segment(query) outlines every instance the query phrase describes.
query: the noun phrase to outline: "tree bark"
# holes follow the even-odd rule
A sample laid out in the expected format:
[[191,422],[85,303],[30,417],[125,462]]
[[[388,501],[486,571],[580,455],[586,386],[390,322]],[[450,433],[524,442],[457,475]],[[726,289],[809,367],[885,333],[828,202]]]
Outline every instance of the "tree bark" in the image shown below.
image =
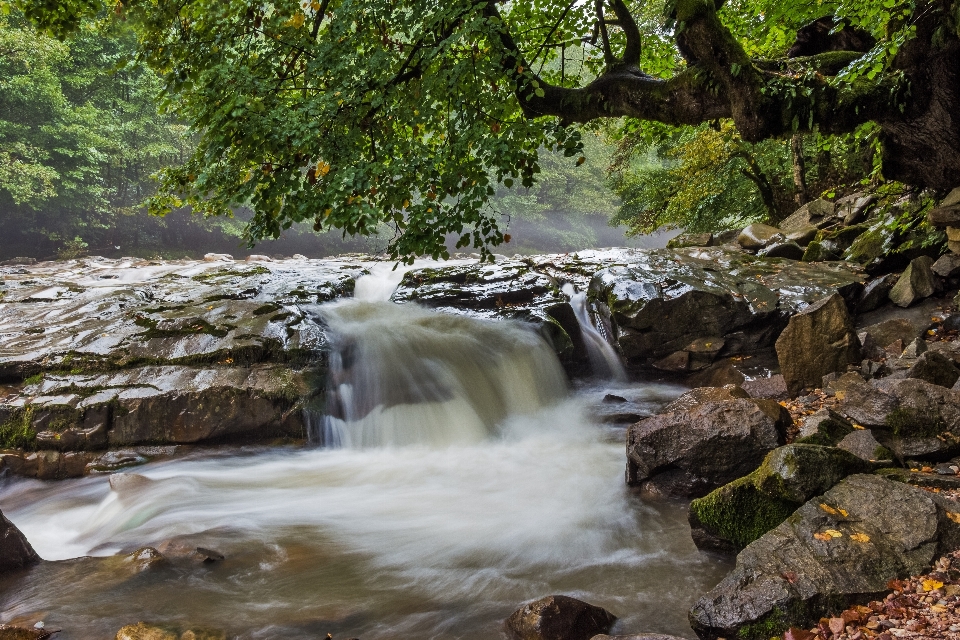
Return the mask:
[[793,162],[793,175],[795,191],[795,201],[798,206],[804,205],[808,200],[805,172],[806,172],[805,161],[803,150],[803,137],[799,134],[794,134],[791,139],[791,150]]

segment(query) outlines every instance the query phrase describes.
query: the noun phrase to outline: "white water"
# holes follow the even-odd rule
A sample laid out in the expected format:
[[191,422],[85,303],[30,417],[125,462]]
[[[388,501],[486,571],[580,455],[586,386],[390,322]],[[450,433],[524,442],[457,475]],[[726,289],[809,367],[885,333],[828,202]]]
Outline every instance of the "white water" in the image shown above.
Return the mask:
[[581,329],[581,334],[583,338],[594,375],[600,378],[622,382],[628,379],[622,362],[619,356],[610,344],[594,325],[587,307],[586,292],[578,292],[572,284],[568,283],[563,286],[562,291],[569,299]]
[[[591,422],[590,407],[606,389],[569,395],[562,371],[544,342],[524,326],[436,314],[413,306],[351,300],[321,309],[337,347],[330,371],[338,416],[329,422],[326,437],[344,448],[252,450],[221,455],[209,453],[135,469],[136,475],[91,478],[57,483],[13,480],[0,487],[0,506],[46,559],[65,559],[87,554],[106,556],[144,546],[216,548],[228,558],[210,568],[172,554],[169,567],[131,576],[109,560],[43,565],[14,581],[0,579],[0,622],[41,619],[64,630],[60,639],[110,637],[120,626],[139,620],[221,628],[240,638],[359,637],[364,639],[499,638],[502,621],[525,600],[561,592],[604,606],[621,617],[620,632],[655,631],[689,635],[685,612],[695,597],[717,582],[727,567],[695,552],[681,506],[642,504],[624,488],[622,435]],[[676,388],[623,384],[613,391],[653,407],[680,393]],[[380,299],[387,288],[373,281],[360,290]]]

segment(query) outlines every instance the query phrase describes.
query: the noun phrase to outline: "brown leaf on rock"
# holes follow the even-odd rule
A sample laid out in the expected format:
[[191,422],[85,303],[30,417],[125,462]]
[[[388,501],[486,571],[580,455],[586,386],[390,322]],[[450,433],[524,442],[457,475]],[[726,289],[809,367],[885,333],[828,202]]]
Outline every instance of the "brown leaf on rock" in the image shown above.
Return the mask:
[[828,625],[830,630],[833,634],[838,635],[844,631],[846,624],[843,618],[830,618]]
[[813,640],[816,638],[816,634],[808,631],[793,627],[791,627],[784,633],[783,640]]

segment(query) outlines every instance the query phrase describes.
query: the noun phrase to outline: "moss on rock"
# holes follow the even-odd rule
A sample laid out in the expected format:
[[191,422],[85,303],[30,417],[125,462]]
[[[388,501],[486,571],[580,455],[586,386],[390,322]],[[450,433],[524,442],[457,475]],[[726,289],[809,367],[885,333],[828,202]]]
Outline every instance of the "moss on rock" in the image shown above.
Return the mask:
[[690,510],[691,525],[696,531],[694,538],[702,547],[741,549],[781,523],[806,501],[825,492],[846,476],[871,470],[870,464],[841,449],[814,445],[793,444],[776,449],[767,455],[760,467],[749,475],[734,481],[691,503]]

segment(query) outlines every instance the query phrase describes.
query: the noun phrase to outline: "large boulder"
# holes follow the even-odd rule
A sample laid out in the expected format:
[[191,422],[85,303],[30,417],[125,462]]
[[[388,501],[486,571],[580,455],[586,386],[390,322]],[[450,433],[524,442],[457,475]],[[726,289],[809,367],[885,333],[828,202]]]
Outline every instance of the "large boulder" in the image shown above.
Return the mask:
[[796,211],[781,222],[779,226],[784,232],[789,233],[801,228],[808,226],[820,226],[834,222],[836,209],[834,203],[828,201],[823,199],[818,199],[807,203],[802,206]]
[[690,405],[682,396],[675,404],[676,409],[647,418],[631,426],[627,434],[627,483],[653,492],[671,496],[698,497],[751,472],[759,466],[768,452],[784,443],[786,430],[792,422],[788,412],[775,401],[736,397],[704,401]]
[[845,370],[848,364],[859,363],[861,359],[861,345],[854,328],[853,320],[847,310],[844,299],[836,293],[809,306],[789,319],[787,326],[776,341],[776,350],[782,373],[790,393],[796,395],[805,387],[819,387],[824,375]]
[[785,234],[778,228],[759,223],[755,223],[748,226],[741,231],[737,238],[738,245],[747,250],[754,251],[759,250],[778,242],[782,242],[785,238]]
[[638,252],[633,262],[600,270],[590,283],[590,298],[609,312],[622,353],[634,364],[650,363],[685,349],[696,340],[722,338],[724,346],[720,356],[754,352],[771,346],[786,325],[789,317],[809,304],[837,292],[853,301],[859,296],[865,275],[845,263],[825,263],[811,264],[776,258],[761,258],[740,252],[732,252],[719,248],[690,248],[686,249]]
[[932,267],[934,263],[932,258],[928,256],[921,256],[912,260],[897,282],[889,293],[890,300],[897,305],[905,308],[920,300],[932,296],[936,289]]
[[0,573],[23,568],[41,561],[41,559],[24,536],[15,525],[11,522],[0,512]]
[[72,371],[85,373],[150,364],[190,365],[224,363],[239,367],[261,362],[305,362],[322,358],[327,349],[322,329],[303,312],[302,305],[315,304],[351,294],[357,277],[367,270],[361,265],[341,260],[297,260],[261,264],[184,261],[155,262],[92,258],[64,263],[42,263],[17,274],[5,274],[6,294],[0,302],[0,332],[6,337],[0,345],[0,382],[16,382],[42,372]]
[[113,446],[147,443],[189,443],[212,440],[267,439],[285,436],[306,436],[301,410],[303,398],[308,397],[315,386],[310,380],[313,370],[298,370],[282,365],[256,365],[248,367],[187,367],[168,365],[141,367],[96,375],[75,374],[47,375],[24,389],[22,394],[8,403],[12,419],[22,422],[26,434],[23,446],[62,450],[95,450]]
[[847,476],[872,470],[869,463],[842,449],[814,445],[792,444],[776,449],[767,455],[760,467],[749,475],[723,486],[704,497],[692,501],[689,514],[693,538],[698,547],[719,550],[741,549],[781,523],[808,499],[823,493]]
[[893,318],[865,327],[861,331],[866,332],[880,348],[884,348],[898,341],[904,346],[909,344],[921,335],[921,331],[908,320],[904,318]]
[[837,410],[863,426],[870,427],[877,440],[902,460],[911,457],[928,457],[934,459],[946,459],[960,452],[960,391],[956,391],[915,378],[887,378],[866,383],[849,385]]
[[599,634],[605,634],[610,629],[617,618],[606,610],[568,596],[555,595],[545,597],[525,605],[512,614],[506,622],[507,631],[517,640],[589,640]]
[[705,640],[735,637],[745,640],[767,640],[791,626],[809,628],[827,611],[839,611],[854,603],[860,603],[886,594],[888,580],[921,574],[939,554],[956,549],[960,543],[960,503],[914,487],[870,475],[851,475],[820,497],[807,502],[781,524],[739,552],[735,569],[715,588],[700,598],[690,612],[691,625],[699,637]]

